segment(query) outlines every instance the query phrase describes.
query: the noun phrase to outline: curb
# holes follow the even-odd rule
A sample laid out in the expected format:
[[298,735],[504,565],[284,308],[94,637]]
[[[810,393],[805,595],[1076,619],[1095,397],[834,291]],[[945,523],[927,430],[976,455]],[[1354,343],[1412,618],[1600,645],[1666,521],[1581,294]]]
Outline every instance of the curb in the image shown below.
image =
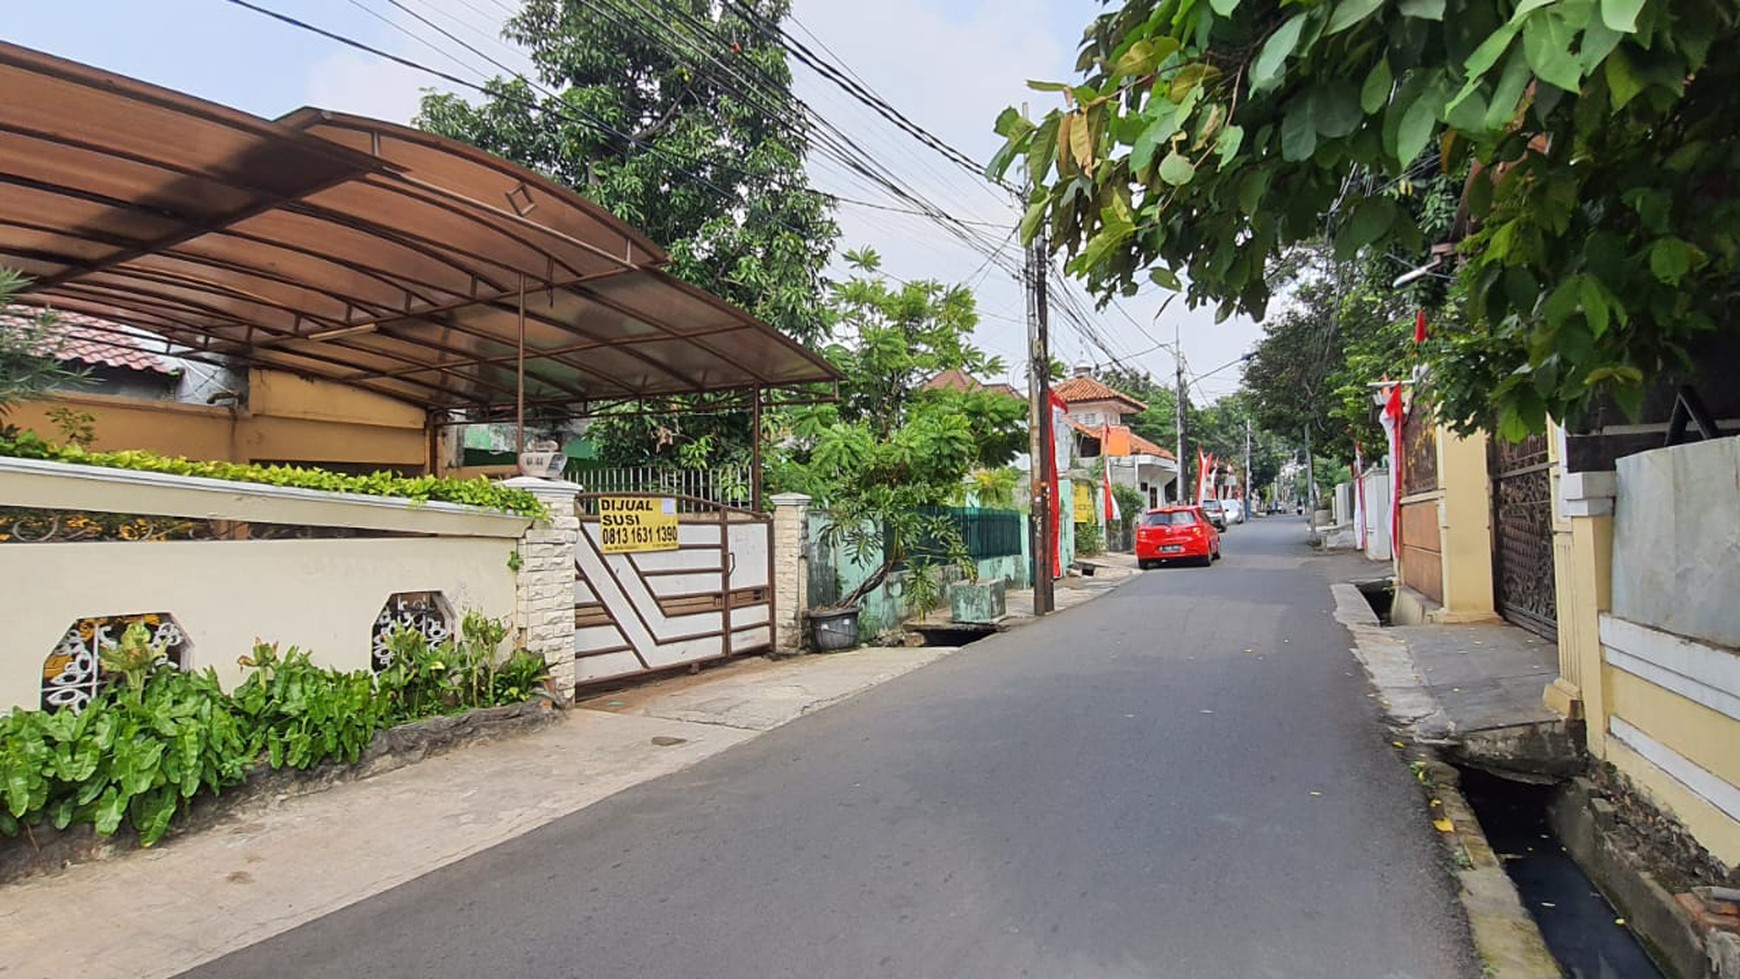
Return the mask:
[[[1432,735],[1444,731],[1442,711],[1420,682],[1404,643],[1386,631],[1357,588],[1345,582],[1330,585],[1336,604],[1334,619],[1348,629],[1357,647],[1350,650],[1366,672],[1387,717],[1418,747],[1418,757],[1410,762],[1424,789],[1432,793],[1428,813],[1457,869],[1458,897],[1466,915],[1474,945],[1487,974],[1508,979],[1562,979],[1564,974],[1492,848],[1459,787],[1459,772],[1438,758],[1437,748],[1446,743]],[[1442,816],[1431,811],[1441,807]]]
[[[1459,899],[1467,916],[1476,950],[1489,975],[1514,979],[1562,979],[1564,972],[1547,946],[1534,919],[1525,908],[1512,880],[1493,850],[1468,802],[1461,793],[1457,769],[1433,757],[1420,761],[1423,787],[1433,792],[1443,815],[1434,819],[1434,826],[1458,867]],[[1440,820],[1448,821],[1451,828],[1446,830]]]

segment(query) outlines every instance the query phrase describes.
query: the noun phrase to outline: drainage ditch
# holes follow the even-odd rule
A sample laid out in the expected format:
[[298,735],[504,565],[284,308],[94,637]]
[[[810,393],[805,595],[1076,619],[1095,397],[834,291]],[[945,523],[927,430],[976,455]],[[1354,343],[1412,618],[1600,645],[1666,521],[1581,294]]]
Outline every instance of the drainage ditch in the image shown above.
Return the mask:
[[1395,595],[1394,579],[1385,578],[1376,580],[1353,583],[1370,606],[1382,625],[1387,627],[1393,625],[1392,612]]
[[1461,790],[1473,808],[1493,851],[1497,854],[1539,928],[1549,949],[1573,979],[1663,979],[1663,975],[1630,929],[1619,924],[1621,916],[1573,860],[1553,833],[1546,813],[1557,789],[1550,785],[1523,784],[1471,768],[1459,768]]

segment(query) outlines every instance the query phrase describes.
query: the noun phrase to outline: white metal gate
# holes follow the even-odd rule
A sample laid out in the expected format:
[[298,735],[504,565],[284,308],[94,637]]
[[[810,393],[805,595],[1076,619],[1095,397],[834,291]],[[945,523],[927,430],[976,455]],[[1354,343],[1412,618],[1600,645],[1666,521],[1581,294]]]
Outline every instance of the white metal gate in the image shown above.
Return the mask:
[[[772,574],[772,520],[768,515],[690,497],[643,493],[613,494],[588,493],[576,499],[581,527],[576,549],[575,614],[576,682],[583,684],[771,649],[773,613]],[[597,500],[604,495],[676,500],[684,511],[677,515],[678,547],[672,550],[604,554]]]

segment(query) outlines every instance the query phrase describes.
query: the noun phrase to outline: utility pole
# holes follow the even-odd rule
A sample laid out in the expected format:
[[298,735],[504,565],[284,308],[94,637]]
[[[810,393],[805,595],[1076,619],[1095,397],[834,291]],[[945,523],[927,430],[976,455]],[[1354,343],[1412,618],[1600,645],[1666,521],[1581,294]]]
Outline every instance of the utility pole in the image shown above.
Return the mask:
[[1045,615],[1054,609],[1053,560],[1054,521],[1052,517],[1051,483],[1055,460],[1050,402],[1048,318],[1048,302],[1045,272],[1048,258],[1043,226],[1025,252],[1024,273],[1027,297],[1030,458],[1030,512],[1029,528],[1035,615]]
[[1187,502],[1184,493],[1184,483],[1188,467],[1184,454],[1185,430],[1185,409],[1184,366],[1182,349],[1179,340],[1179,326],[1175,321],[1175,339],[1172,351],[1175,362],[1175,449],[1178,472],[1175,484],[1175,503]]
[[1253,516],[1252,508],[1254,504],[1253,483],[1251,464],[1252,452],[1252,428],[1250,420],[1247,416],[1245,437],[1243,489],[1245,516],[1249,521]]
[[1310,433],[1310,425],[1308,421],[1304,428],[1304,438],[1306,461],[1307,486],[1306,505],[1307,513],[1313,520],[1316,509],[1317,488],[1315,483],[1314,470],[1314,459],[1311,446]]

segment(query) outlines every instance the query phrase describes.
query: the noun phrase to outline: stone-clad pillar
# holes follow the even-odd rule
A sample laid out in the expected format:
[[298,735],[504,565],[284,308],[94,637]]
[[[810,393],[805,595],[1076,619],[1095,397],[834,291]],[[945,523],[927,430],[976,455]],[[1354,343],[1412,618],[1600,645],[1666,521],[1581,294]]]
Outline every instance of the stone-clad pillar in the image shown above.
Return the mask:
[[809,542],[808,511],[811,497],[798,493],[777,494],[770,499],[774,508],[772,537],[775,620],[774,651],[780,654],[796,654],[803,648],[805,615],[808,607]]
[[553,685],[565,697],[572,696],[575,685],[575,640],[574,636],[575,552],[580,525],[575,509],[575,498],[582,488],[574,483],[521,476],[506,481],[505,486],[528,491],[544,503],[550,513],[550,519],[537,521],[523,533],[518,550],[515,627],[519,645],[544,658],[550,667]]

